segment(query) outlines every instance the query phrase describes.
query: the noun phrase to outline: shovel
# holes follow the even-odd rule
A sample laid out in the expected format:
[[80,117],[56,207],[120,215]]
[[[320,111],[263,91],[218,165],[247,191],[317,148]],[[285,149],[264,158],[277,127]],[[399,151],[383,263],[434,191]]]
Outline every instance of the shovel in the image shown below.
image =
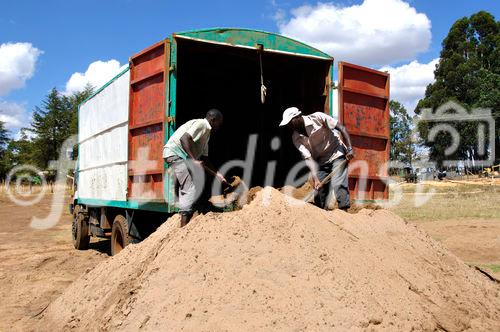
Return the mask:
[[239,177],[233,176],[231,182],[225,181],[220,180],[218,176],[217,177],[217,172],[213,170],[209,167],[203,164],[204,169],[220,181],[225,185],[227,186],[223,191],[224,196],[225,196],[230,193],[235,191],[237,187],[241,184],[241,180]]
[[[328,183],[333,176],[334,175],[338,172],[341,167],[345,165],[347,161],[345,160],[344,160],[336,166],[320,183],[320,188],[327,183]],[[313,189],[303,200],[303,201],[307,202],[313,197],[317,194],[318,190],[317,189]]]
[[[225,181],[220,181],[227,187],[223,189],[222,195],[218,196],[213,196],[211,199],[212,204],[219,207],[225,207],[242,199],[242,198],[246,198],[246,194],[249,190],[247,185],[245,183],[240,177],[236,176],[231,176],[231,182]],[[207,166],[203,164],[204,169],[209,173],[220,180],[217,176],[217,172]],[[239,204],[244,204],[240,202]]]

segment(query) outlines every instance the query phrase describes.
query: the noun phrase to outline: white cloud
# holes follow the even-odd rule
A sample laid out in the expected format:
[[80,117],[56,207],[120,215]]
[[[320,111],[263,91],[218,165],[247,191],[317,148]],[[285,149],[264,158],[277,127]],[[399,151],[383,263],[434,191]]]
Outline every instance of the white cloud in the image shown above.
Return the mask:
[[276,0],[271,0],[270,3],[270,5],[272,9],[274,12],[273,14],[269,16],[272,19],[279,25],[284,23],[286,18],[286,11],[282,8],[280,6]]
[[7,95],[10,91],[21,88],[25,86],[25,82],[33,76],[38,58],[43,52],[35,47],[30,43],[4,43],[0,45],[0,95]]
[[15,128],[19,128],[27,125],[28,118],[24,104],[19,104],[19,103],[0,100],[0,121],[4,122],[7,129],[11,130]]
[[277,23],[281,33],[316,47],[332,55],[336,60],[352,62],[363,65],[383,65],[413,59],[416,54],[427,50],[431,40],[431,22],[425,14],[419,13],[407,3],[401,0],[364,0],[362,4],[345,7],[331,3],[319,3],[314,6],[307,5],[299,7],[291,11],[292,17],[287,20],[283,20],[281,14],[277,11]]
[[390,88],[391,98],[400,102],[406,107],[408,111],[413,112],[418,102],[418,100],[424,97],[426,86],[434,81],[434,70],[439,61],[439,57],[427,63],[420,63],[417,61],[413,61],[407,64],[402,65],[398,67],[384,66],[378,70],[390,72]]
[[126,65],[121,66],[117,60],[113,59],[107,61],[96,61],[90,64],[85,72],[85,73],[76,72],[72,74],[69,80],[67,81],[64,94],[69,94],[75,92],[82,91],[87,84],[91,84],[94,88],[99,88],[110,80],[126,67]]

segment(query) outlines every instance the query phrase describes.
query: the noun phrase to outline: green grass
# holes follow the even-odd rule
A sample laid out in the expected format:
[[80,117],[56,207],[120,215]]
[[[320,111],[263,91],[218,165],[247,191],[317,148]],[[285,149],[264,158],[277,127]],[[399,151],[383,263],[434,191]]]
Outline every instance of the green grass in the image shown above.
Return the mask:
[[492,271],[494,273],[500,273],[500,265],[498,264],[482,264],[477,266],[488,269]]

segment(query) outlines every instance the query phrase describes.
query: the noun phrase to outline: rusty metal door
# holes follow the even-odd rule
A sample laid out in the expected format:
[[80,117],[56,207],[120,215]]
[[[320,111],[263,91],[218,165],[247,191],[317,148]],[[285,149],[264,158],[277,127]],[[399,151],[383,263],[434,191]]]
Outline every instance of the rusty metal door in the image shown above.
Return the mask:
[[388,164],[390,147],[389,112],[389,74],[364,67],[343,62],[339,62],[339,120],[347,129],[351,137],[355,158],[349,165],[349,188],[352,198],[363,200],[383,200],[388,199],[388,187],[386,183],[388,176]]
[[168,102],[168,80],[170,53],[170,45],[169,40],[164,40],[132,56],[129,61],[130,69],[129,127],[128,199],[140,201],[163,201],[164,164],[162,156],[162,150],[164,143],[164,136],[169,119],[166,115],[166,106]]

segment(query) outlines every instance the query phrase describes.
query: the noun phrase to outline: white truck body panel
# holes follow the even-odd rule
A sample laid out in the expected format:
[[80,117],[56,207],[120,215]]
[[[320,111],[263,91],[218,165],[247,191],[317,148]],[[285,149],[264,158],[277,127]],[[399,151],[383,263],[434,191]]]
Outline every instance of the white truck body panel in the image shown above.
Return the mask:
[[79,113],[79,163],[78,196],[85,199],[126,201],[127,195],[127,180],[129,96],[130,71],[127,69],[99,91],[95,95],[80,106]]

